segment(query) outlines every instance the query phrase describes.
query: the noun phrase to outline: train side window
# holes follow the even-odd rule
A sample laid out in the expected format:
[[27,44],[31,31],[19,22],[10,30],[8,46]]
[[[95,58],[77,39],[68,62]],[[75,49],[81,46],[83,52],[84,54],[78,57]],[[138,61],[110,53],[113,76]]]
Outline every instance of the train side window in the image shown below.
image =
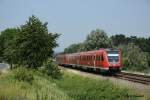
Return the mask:
[[96,61],[98,61],[98,55],[96,55]]
[[104,60],[103,53],[101,56],[101,61],[103,61]]

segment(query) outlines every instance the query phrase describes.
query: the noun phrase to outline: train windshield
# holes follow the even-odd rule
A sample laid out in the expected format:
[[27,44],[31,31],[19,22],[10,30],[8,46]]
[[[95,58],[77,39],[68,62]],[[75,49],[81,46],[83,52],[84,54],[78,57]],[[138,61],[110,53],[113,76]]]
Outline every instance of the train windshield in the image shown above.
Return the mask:
[[108,61],[114,63],[118,62],[119,60],[119,53],[116,49],[116,51],[107,51],[108,57]]

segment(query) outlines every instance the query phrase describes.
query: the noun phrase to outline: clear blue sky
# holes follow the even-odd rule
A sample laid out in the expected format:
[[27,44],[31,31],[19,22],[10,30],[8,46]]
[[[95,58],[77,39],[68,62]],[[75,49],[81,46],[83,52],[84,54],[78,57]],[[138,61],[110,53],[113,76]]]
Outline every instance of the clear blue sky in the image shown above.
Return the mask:
[[63,51],[63,49],[73,43],[76,43],[81,42],[86,39],[87,34],[91,32],[90,31],[95,29],[98,28],[105,30],[108,34],[110,36],[115,34],[119,34],[121,33],[127,35],[127,36],[134,35],[142,37],[146,37],[150,36],[150,0],[0,0],[0,31],[1,31],[9,27],[16,27],[20,25],[25,23],[29,16],[34,15],[38,17],[42,20],[42,21],[50,23],[48,25],[49,32],[55,32],[60,33],[62,34],[58,41],[60,45],[59,47],[54,50],[59,51]]

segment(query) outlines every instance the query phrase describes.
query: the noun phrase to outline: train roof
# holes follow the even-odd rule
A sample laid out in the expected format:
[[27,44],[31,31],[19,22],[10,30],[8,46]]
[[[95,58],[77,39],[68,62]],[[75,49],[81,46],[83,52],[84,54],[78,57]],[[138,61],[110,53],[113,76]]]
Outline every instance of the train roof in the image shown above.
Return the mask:
[[85,54],[97,53],[97,52],[106,50],[109,51],[117,51],[119,49],[107,48],[101,48],[98,50],[86,51],[82,52],[72,53],[65,54],[61,54],[61,56],[66,55],[70,55],[70,56],[75,55],[79,55],[82,54],[80,55],[87,53]]

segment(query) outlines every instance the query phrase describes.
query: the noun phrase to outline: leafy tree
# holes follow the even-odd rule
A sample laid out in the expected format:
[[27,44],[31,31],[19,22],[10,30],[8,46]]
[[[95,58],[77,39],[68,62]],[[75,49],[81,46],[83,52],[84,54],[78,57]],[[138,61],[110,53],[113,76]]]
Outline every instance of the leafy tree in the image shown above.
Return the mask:
[[132,43],[127,44],[129,45],[120,46],[118,47],[122,48],[123,56],[123,63],[124,69],[131,70],[140,71],[147,70],[148,68],[147,56],[146,55],[144,52],[142,52],[140,48],[134,44]]
[[39,19],[34,16],[31,16],[27,22],[26,23],[26,24],[21,26],[20,29],[19,34],[16,36],[14,44],[15,46],[15,55],[18,57],[16,58],[17,64],[26,65],[29,67],[31,67],[35,68],[40,67],[43,63],[45,61],[50,57],[52,56],[53,52],[53,48],[55,48],[58,44],[56,43],[56,39],[57,39],[59,35],[55,33],[56,34],[48,33],[47,24],[48,23],[42,23]]
[[150,37],[148,38],[137,38],[134,43],[139,46],[142,50],[142,51],[146,52],[150,52]]
[[127,44],[126,40],[126,36],[122,34],[118,34],[120,35],[115,35],[110,37],[113,45],[116,46],[123,44]]
[[85,44],[85,48],[87,51],[90,50],[96,50],[100,48],[104,48],[111,47],[111,43],[107,35],[103,30],[97,29],[95,30],[93,30],[87,37],[84,43]]
[[73,44],[68,47],[64,49],[64,53],[74,53],[80,51],[81,44],[79,43],[77,44]]
[[19,30],[20,29],[12,28],[7,28],[9,29],[5,29],[5,30],[1,32],[0,39],[0,58],[1,62],[4,61],[10,63],[12,66],[12,63],[14,59],[13,55],[12,57],[13,54],[12,45],[14,41],[14,39],[16,35]]

